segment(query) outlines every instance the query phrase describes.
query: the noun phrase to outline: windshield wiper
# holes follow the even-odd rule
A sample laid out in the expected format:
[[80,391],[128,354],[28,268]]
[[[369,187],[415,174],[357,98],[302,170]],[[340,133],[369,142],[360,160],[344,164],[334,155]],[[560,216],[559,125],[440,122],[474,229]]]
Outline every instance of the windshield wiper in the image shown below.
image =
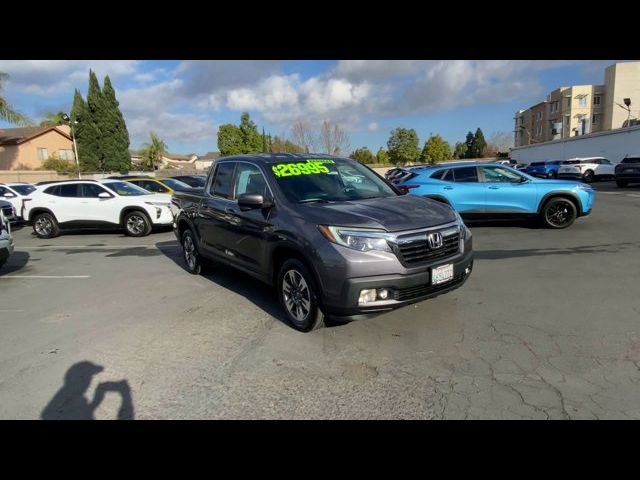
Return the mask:
[[297,203],[301,204],[306,203],[330,203],[328,200],[320,198],[309,198],[311,199],[306,199],[298,201]]

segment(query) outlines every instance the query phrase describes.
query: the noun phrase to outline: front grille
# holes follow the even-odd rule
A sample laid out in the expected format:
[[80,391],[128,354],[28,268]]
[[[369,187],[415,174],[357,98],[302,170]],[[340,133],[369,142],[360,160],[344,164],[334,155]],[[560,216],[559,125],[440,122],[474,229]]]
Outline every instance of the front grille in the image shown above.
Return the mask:
[[397,246],[397,254],[402,263],[406,265],[413,265],[437,259],[443,259],[455,255],[459,250],[459,239],[460,235],[458,231],[453,232],[446,235],[442,232],[443,246],[437,249],[430,249],[426,235],[419,237],[412,241],[399,243]]
[[394,299],[400,301],[410,300],[422,297],[448,288],[460,282],[464,279],[464,273],[461,273],[453,277],[453,279],[445,283],[439,284],[434,286],[428,284],[400,289],[394,291]]

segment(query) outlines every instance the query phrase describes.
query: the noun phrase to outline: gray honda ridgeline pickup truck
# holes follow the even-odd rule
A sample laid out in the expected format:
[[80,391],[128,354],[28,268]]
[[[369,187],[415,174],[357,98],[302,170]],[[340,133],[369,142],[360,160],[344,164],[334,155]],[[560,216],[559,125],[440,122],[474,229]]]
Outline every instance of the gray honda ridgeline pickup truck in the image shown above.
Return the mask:
[[406,195],[367,167],[352,160],[326,155],[302,154],[256,154],[220,158],[211,170],[204,188],[188,192],[177,192],[173,194],[174,232],[181,244],[188,270],[195,274],[201,273],[212,261],[234,267],[275,287],[288,322],[296,330],[308,331],[323,325],[325,315],[336,320],[354,320],[387,311],[448,292],[461,286],[468,278],[473,266],[472,236],[457,213],[447,205],[422,197]]

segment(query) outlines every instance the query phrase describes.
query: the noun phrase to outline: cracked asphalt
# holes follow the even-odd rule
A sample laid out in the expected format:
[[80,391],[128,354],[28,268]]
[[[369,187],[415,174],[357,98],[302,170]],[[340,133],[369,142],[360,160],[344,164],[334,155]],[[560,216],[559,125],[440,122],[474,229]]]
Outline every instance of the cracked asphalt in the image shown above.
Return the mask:
[[37,240],[28,227],[16,231],[16,252],[0,273],[0,419],[68,418],[203,419],[640,419],[640,222],[640,186],[619,190],[609,182],[600,184],[594,213],[561,232],[534,228],[524,222],[471,224],[477,256],[473,276],[457,291],[373,319],[301,334],[280,322],[279,308],[270,289],[243,275],[223,268],[205,277],[192,276],[183,269],[180,251],[170,231],[139,239],[128,238],[119,233],[74,233],[50,240]]

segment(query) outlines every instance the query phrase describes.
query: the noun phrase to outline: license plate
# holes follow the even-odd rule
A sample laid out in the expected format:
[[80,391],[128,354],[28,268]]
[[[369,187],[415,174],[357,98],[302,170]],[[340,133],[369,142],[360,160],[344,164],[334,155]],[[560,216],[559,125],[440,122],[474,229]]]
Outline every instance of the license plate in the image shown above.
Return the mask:
[[625,169],[624,168],[623,173],[636,173],[636,169]]
[[432,269],[432,282],[431,280],[432,285],[436,285],[450,281],[453,277],[453,264],[446,264],[448,265],[443,265],[436,268]]

